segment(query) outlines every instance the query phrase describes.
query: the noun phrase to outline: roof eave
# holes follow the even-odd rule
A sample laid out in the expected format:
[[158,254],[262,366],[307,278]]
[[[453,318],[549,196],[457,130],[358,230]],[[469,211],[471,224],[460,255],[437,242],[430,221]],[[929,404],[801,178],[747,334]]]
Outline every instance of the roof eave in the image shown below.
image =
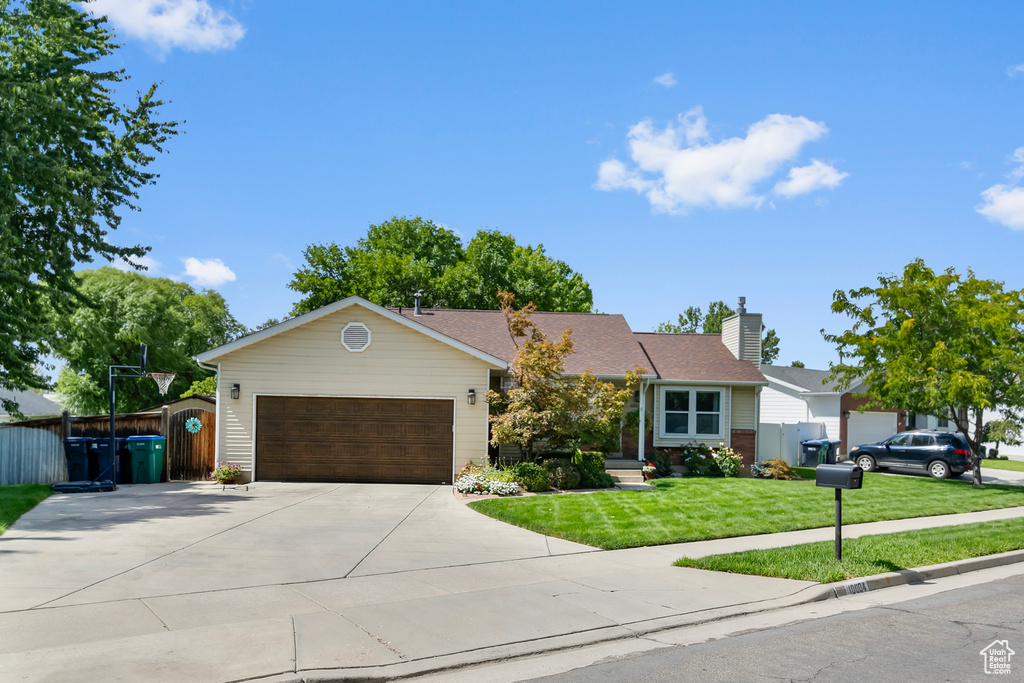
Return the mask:
[[260,331],[211,350],[204,352],[193,357],[198,362],[211,362],[224,356],[281,333],[293,329],[354,305],[359,305],[388,319],[424,334],[429,337],[453,347],[479,359],[503,369],[509,367],[506,361],[435,330],[418,322],[405,317],[358,296],[351,296],[341,300]]

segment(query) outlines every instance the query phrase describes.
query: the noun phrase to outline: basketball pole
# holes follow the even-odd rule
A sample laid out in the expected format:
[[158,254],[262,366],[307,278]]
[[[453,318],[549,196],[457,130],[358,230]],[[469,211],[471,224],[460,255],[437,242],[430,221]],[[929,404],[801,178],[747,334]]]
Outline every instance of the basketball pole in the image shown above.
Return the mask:
[[[110,434],[111,473],[113,490],[118,490],[117,482],[119,466],[116,445],[116,426],[115,409],[116,397],[115,378],[133,378],[137,379],[146,377],[147,363],[147,347],[146,343],[140,343],[140,360],[138,366],[108,365],[108,379]],[[120,375],[117,370],[127,371]]]

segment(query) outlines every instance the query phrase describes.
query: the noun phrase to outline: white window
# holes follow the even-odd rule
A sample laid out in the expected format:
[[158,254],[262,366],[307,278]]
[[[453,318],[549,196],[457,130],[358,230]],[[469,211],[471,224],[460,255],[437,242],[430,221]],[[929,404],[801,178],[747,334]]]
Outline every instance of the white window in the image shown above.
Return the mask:
[[723,389],[688,387],[662,387],[662,421],[661,436],[667,438],[679,437],[692,438],[719,438],[723,437],[724,421],[722,413]]

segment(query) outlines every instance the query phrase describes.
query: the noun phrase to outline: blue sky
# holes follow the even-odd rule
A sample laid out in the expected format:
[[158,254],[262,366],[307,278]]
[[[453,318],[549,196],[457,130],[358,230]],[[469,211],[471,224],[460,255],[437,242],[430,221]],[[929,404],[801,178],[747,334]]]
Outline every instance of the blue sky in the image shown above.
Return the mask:
[[131,73],[130,90],[159,80],[167,117],[187,121],[154,166],[162,178],[141,196],[142,211],[128,215],[113,241],[151,245],[151,274],[175,277],[222,292],[236,317],[250,326],[287,313],[298,296],[286,287],[308,243],[352,244],[373,224],[395,215],[424,216],[470,237],[480,228],[499,229],[568,263],[590,282],[598,311],[623,313],[634,330],[646,331],[693,305],[742,297],[782,338],[779,362],[826,368],[836,355],[819,334],[848,326],[829,309],[833,291],[869,285],[920,256],[934,269],[957,268],[1024,289],[1024,117],[1024,6],[1015,2],[957,3],[418,3],[244,0],[98,0],[90,6],[108,14],[124,47],[109,62]]

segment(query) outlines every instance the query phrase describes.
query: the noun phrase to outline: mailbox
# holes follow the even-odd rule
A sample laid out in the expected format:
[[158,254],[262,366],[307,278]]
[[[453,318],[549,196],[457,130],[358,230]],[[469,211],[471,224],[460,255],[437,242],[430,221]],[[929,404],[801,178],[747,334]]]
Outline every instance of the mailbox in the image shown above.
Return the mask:
[[816,485],[820,487],[828,487],[836,489],[862,489],[863,469],[858,466],[835,464],[819,464],[815,471]]

